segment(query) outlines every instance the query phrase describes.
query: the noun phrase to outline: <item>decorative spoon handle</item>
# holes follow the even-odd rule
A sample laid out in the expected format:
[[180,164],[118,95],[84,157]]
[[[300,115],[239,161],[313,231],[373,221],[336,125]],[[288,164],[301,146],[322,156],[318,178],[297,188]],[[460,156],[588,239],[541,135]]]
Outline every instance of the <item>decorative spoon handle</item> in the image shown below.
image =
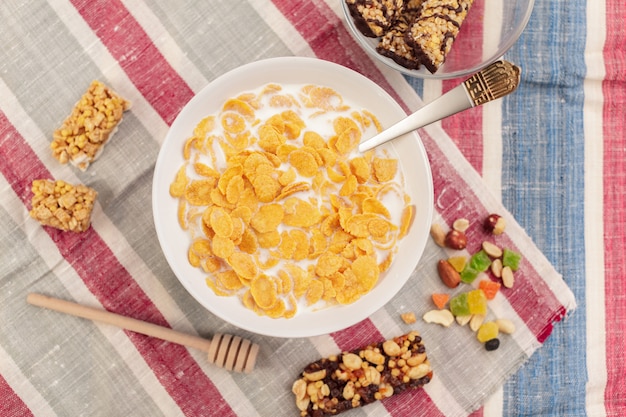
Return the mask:
[[384,130],[375,136],[360,143],[359,151],[364,152],[407,133],[472,107],[478,106],[510,94],[516,89],[520,81],[521,70],[518,66],[502,60],[494,63],[474,75],[456,87],[389,128]]

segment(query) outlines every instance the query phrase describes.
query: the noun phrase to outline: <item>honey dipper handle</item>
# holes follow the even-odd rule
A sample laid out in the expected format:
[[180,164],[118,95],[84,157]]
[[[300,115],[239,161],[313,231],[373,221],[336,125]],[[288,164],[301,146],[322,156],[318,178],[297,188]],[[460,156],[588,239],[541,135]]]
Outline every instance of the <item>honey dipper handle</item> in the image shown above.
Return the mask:
[[169,328],[106,311],[51,297],[36,293],[30,293],[27,297],[27,302],[33,305],[79,317],[108,324],[138,333],[197,349],[208,353],[208,361],[228,370],[248,373],[253,370],[259,349],[258,345],[236,336],[216,334],[212,341],[200,337],[179,332]]
[[31,293],[27,295],[27,300],[30,304],[75,316],[92,320],[108,324],[138,333],[198,349],[207,352],[211,349],[211,341],[204,339],[200,337],[182,333],[162,326],[124,316],[104,310],[94,308],[82,305],[72,302],[35,293]]

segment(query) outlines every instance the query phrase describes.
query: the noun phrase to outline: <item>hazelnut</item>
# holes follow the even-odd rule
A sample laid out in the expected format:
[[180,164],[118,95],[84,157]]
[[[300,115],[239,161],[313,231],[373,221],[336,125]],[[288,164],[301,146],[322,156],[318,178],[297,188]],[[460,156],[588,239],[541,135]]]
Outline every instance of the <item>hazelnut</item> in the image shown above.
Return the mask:
[[497,214],[491,213],[485,220],[483,224],[485,230],[493,234],[498,235],[503,233],[506,225],[506,222],[504,218]]
[[445,241],[445,245],[449,248],[459,250],[466,248],[467,243],[467,239],[465,233],[453,229],[446,234]]

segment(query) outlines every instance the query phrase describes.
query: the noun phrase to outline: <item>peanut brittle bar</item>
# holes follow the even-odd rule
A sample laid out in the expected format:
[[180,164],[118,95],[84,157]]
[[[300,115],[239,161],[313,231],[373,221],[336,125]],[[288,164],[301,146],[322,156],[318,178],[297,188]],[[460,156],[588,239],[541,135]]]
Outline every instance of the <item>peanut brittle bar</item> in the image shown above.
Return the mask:
[[323,417],[330,416],[380,400],[410,389],[421,388],[430,381],[433,374],[422,340],[418,332],[412,332],[383,342],[369,345],[360,349],[321,359],[306,366],[300,378],[294,382],[292,389],[301,417]]
[[98,193],[93,189],[84,185],[73,185],[60,180],[55,181],[44,179],[33,180],[32,187],[32,208],[29,214],[43,225],[53,227],[64,231],[81,232],[87,230],[90,225],[92,211]]
[[435,73],[444,62],[459,32],[461,26],[474,0],[426,0],[422,3],[420,13],[411,24],[406,34],[406,43],[413,48],[413,52],[417,58],[431,73]]
[[383,35],[395,22],[397,18],[402,12],[405,0],[346,0],[346,3],[356,26],[359,31],[368,37],[378,37]]
[[63,164],[70,162],[84,172],[92,161],[98,158],[107,142],[117,130],[118,125],[122,120],[123,112],[130,108],[130,102],[121,97],[102,83],[96,80],[91,83],[86,92],[75,105],[70,115],[66,118],[61,127],[54,132],[51,147],[54,157]]

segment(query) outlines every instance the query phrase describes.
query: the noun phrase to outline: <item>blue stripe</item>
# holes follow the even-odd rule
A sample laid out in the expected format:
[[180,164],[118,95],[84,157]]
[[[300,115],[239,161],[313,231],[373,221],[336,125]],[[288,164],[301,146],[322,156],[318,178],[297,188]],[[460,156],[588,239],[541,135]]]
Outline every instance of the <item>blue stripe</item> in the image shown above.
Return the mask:
[[531,21],[517,44],[506,54],[506,58],[521,65],[523,70],[523,81],[518,91],[503,101],[503,153],[502,192],[503,202],[563,277],[576,296],[578,308],[571,317],[556,326],[548,341],[504,387],[504,415],[545,416],[585,416],[586,352],[584,211],[584,177],[583,82],[586,70],[584,59],[586,24],[586,2],[582,0],[561,1],[536,0]]

